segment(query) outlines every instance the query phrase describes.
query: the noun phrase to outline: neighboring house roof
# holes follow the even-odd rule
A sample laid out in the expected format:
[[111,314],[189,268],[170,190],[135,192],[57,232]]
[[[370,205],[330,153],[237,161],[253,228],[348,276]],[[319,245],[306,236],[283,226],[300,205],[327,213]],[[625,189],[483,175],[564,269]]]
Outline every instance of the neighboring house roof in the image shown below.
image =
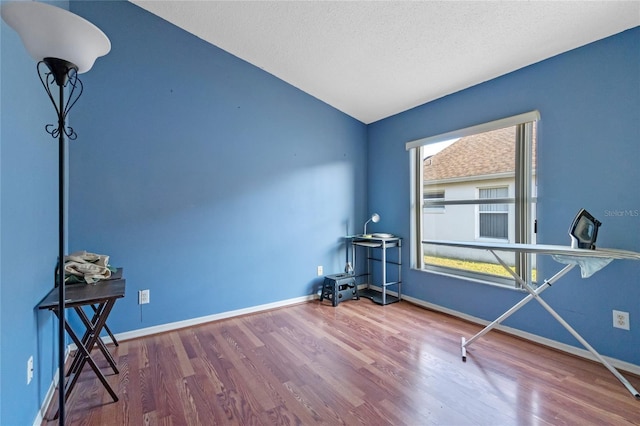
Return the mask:
[[514,172],[515,162],[515,126],[483,133],[461,138],[433,156],[425,158],[423,165],[424,180],[441,180],[465,177],[494,175]]

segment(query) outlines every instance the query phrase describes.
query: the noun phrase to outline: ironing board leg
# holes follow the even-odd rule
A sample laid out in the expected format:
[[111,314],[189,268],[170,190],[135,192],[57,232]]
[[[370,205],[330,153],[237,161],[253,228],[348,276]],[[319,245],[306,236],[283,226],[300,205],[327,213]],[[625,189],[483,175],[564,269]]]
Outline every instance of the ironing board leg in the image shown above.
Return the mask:
[[461,351],[462,361],[465,362],[466,362],[466,342],[464,337],[461,337]]
[[628,381],[625,377],[624,377],[608,362],[584,339],[552,308],[541,298],[536,297],[537,301],[568,331],[587,349],[617,378],[636,399],[640,399],[640,394]]
[[524,288],[530,293],[527,296],[467,341],[462,336],[461,343],[462,360],[466,362],[466,348],[476,340],[484,335],[527,303],[534,298],[568,331],[588,350],[595,356],[597,360],[607,368],[627,389],[636,399],[640,400],[640,394],[620,372],[616,369],[607,361],[584,339],[552,308],[539,296],[545,289],[549,287],[573,268],[576,264],[569,264],[535,290],[521,279],[493,250],[489,250],[499,262],[521,285]]
[[538,298],[538,295],[550,286],[575,266],[576,265],[567,265],[550,279],[544,282],[541,286],[534,290],[518,276],[504,263],[502,259],[497,256],[494,252],[490,250],[491,252],[508,272],[512,274],[517,281],[530,293],[519,302],[495,320],[488,325],[482,330],[467,341],[463,338],[462,343],[462,348],[463,352],[462,357],[463,361],[466,361],[466,347],[470,345],[475,341],[490,331],[534,298]]
[[511,315],[518,310],[532,299],[533,295],[529,294],[523,299],[498,318],[492,322],[479,332],[467,341],[466,342],[464,336],[462,339],[462,348],[463,352],[462,357],[463,361],[466,361],[466,347],[470,345],[475,341],[490,331]]

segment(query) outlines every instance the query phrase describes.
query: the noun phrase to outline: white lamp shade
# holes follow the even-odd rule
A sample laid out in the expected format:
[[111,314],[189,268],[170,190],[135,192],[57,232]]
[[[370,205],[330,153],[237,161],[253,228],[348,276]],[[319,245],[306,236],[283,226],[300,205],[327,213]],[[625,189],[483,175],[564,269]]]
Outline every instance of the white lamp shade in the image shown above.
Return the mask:
[[47,58],[56,58],[70,62],[78,67],[78,73],[83,73],[89,71],[98,57],[106,55],[111,50],[111,44],[107,36],[97,27],[83,18],[66,10],[46,4],[30,1],[4,3],[1,10],[2,19],[17,32],[31,57],[37,61]]

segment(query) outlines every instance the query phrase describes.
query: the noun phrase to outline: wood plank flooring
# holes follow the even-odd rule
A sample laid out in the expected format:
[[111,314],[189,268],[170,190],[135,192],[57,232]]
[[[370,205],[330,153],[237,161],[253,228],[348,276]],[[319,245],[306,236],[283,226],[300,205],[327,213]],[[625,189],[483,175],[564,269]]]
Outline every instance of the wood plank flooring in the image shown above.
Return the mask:
[[[460,361],[460,336],[470,337],[482,328],[477,325],[403,302],[382,307],[363,299],[341,303],[337,308],[316,301],[122,342],[119,347],[110,347],[121,373],[106,376],[121,399],[114,404],[87,365],[68,401],[66,412],[68,425],[359,425],[640,425],[640,405],[604,366],[494,331],[469,347],[467,363]],[[640,389],[640,378],[624,373],[634,386]],[[95,356],[104,372],[108,371],[106,362]],[[49,407],[48,419],[57,407]],[[56,424],[52,419],[42,425]]]

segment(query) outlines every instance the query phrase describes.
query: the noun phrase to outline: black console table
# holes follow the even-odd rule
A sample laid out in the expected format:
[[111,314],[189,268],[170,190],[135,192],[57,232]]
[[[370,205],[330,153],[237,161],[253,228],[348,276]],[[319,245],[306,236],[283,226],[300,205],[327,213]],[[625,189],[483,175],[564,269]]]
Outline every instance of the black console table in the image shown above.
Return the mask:
[[[117,299],[124,297],[126,280],[122,278],[122,269],[118,269],[110,279],[98,281],[94,284],[67,284],[65,290],[65,306],[75,310],[85,327],[85,331],[81,337],[74,331],[65,314],[65,329],[78,348],[75,358],[67,370],[64,386],[59,385],[59,391],[64,390],[66,400],[72,391],[85,364],[88,363],[115,403],[118,397],[91,356],[92,349],[97,346],[108,362],[115,375],[119,373],[116,363],[99,335],[106,326],[106,321]],[[39,303],[38,308],[49,310],[58,316],[59,290],[55,288]],[[93,314],[90,319],[83,308],[88,306],[92,308]]]

